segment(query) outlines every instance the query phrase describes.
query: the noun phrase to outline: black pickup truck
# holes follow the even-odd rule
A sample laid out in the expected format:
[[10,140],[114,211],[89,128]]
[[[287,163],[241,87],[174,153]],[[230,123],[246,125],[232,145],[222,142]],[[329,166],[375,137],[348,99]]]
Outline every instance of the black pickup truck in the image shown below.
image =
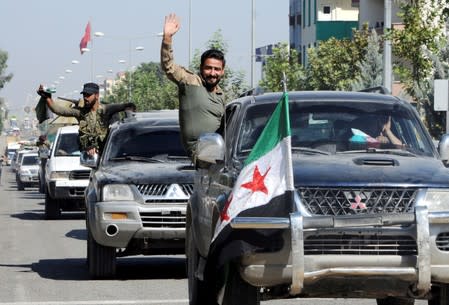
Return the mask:
[[[190,304],[201,304],[201,298],[221,296],[222,304],[259,304],[260,300],[297,297],[368,298],[376,299],[378,304],[413,304],[415,299],[428,299],[430,304],[449,305],[449,170],[443,165],[449,151],[448,137],[442,136],[439,153],[414,107],[408,102],[387,94],[368,92],[315,92],[289,92],[289,106],[294,189],[289,213],[284,217],[238,215],[231,222],[234,239],[247,246],[221,267],[217,266],[215,277],[225,281],[225,289],[212,294],[217,285],[210,287],[205,271],[211,259],[210,247],[218,221],[245,161],[281,97],[281,93],[274,93],[242,97],[228,104],[226,110],[226,128],[223,134],[204,134],[198,142],[197,152],[203,168],[198,170],[194,193],[187,208],[186,243]],[[251,248],[250,232],[255,230],[279,232],[256,246]]]

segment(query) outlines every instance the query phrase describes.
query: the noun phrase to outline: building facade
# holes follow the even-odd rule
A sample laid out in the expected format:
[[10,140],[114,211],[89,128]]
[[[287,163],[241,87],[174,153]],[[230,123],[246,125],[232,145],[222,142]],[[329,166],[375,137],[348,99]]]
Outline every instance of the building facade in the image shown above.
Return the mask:
[[339,39],[352,37],[352,30],[359,28],[359,10],[360,0],[290,0],[289,24],[290,26],[290,47],[296,49],[300,57],[300,63],[307,64],[307,48],[316,47],[319,42],[334,37]]

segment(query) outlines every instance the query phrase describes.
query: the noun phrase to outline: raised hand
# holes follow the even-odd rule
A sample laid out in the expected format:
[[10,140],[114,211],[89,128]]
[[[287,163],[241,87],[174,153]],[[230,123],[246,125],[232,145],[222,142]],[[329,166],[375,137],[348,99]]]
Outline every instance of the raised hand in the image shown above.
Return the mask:
[[180,29],[180,22],[178,16],[177,16],[173,13],[172,13],[165,17],[165,19],[163,32],[164,36],[164,40],[168,39],[170,40],[173,35]]

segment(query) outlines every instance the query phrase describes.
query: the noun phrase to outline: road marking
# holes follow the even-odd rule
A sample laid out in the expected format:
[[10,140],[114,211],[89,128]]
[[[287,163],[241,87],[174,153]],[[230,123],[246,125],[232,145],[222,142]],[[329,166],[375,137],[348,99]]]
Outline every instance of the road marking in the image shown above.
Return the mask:
[[156,304],[160,305],[169,304],[188,304],[188,299],[174,299],[172,300],[118,300],[104,301],[100,300],[92,301],[63,301],[35,302],[0,302],[0,305],[97,305],[102,304],[100,305],[130,304],[147,305]]

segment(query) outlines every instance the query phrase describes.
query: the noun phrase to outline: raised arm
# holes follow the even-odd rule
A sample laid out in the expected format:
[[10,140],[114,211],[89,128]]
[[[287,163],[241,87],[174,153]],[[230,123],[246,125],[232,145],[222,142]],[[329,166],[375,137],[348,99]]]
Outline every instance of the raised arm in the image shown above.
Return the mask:
[[192,72],[183,67],[176,64],[174,60],[172,45],[172,38],[180,28],[180,24],[179,19],[175,14],[171,14],[165,17],[163,33],[163,37],[161,45],[161,68],[166,74],[169,79],[177,84],[181,83],[185,83],[201,85],[201,81],[197,79],[197,76]]

